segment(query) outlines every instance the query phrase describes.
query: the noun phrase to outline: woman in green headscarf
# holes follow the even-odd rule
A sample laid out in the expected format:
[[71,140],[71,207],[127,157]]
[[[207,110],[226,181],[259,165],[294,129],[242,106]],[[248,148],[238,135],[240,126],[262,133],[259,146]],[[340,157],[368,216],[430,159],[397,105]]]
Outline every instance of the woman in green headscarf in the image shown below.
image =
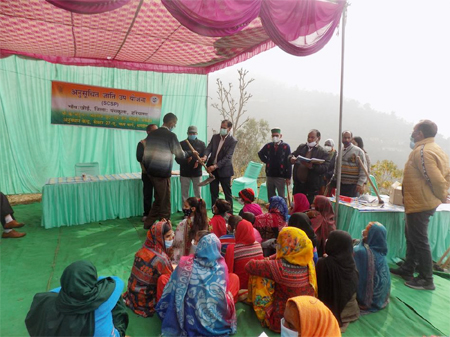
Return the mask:
[[35,295],[32,304],[25,321],[30,336],[105,336],[124,337],[128,322],[128,316],[121,295],[125,283],[117,277],[98,278],[95,266],[90,261],[77,261],[68,266],[64,271],[61,277],[61,287],[57,288],[45,293],[39,293]]

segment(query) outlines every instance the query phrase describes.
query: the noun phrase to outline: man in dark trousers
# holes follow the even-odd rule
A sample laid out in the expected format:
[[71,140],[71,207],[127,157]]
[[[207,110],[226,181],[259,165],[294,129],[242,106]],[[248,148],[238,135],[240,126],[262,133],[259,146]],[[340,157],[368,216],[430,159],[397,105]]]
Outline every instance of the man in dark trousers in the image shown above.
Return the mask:
[[[299,145],[297,149],[289,156],[292,164],[294,164],[293,173],[293,179],[294,183],[293,190],[293,194],[302,193],[306,195],[311,205],[315,197],[318,194],[323,182],[323,175],[327,172],[329,165],[329,154],[319,144],[321,135],[319,131],[315,129],[313,129],[308,133],[307,142]],[[298,155],[309,159],[313,158],[325,160],[323,163],[315,163],[304,160],[298,160]]]
[[211,173],[217,178],[210,183],[210,187],[212,203],[214,206],[219,194],[219,184],[220,182],[225,195],[225,199],[231,204],[231,210],[233,210],[233,202],[231,190],[231,178],[234,174],[232,163],[232,158],[237,142],[237,141],[230,133],[232,126],[232,122],[225,120],[221,123],[220,133],[213,136],[207,148],[206,148],[203,160],[204,162],[208,157],[207,164],[207,169],[208,173]]
[[184,159],[187,155],[182,149],[176,135],[172,131],[175,127],[177,123],[177,117],[172,113],[167,113],[163,119],[163,125],[158,129],[152,132],[147,136],[143,159],[143,163],[154,189],[154,201],[151,209],[144,223],[144,229],[150,229],[154,222],[163,218],[169,220],[171,215],[171,203],[170,199],[171,187],[171,174],[173,162],[173,155],[179,159]]
[[26,235],[26,233],[17,232],[14,228],[19,228],[25,225],[16,221],[13,215],[14,212],[6,196],[0,191],[0,221],[2,225],[3,229],[2,237],[3,239],[10,238],[20,238]]
[[[153,195],[153,186],[142,162],[144,154],[146,143],[146,139],[142,139],[137,145],[136,156],[137,160],[140,164],[142,170],[141,177],[143,184],[143,197],[144,211],[142,221],[143,222],[145,221],[149,212],[151,208]],[[156,124],[149,124],[146,129],[147,135],[158,128]]]
[[[189,196],[189,191],[192,180],[194,194],[196,198],[201,198],[201,193],[199,184],[201,180],[202,172],[202,165],[200,164],[195,156],[189,156],[185,159],[175,159],[180,165],[180,180],[183,205]],[[187,143],[188,141],[194,149],[199,153],[200,157],[204,156],[205,149],[206,147],[205,143],[197,138],[198,130],[196,126],[189,126],[187,134],[188,134],[188,138],[180,143],[183,150],[190,153],[191,149]]]

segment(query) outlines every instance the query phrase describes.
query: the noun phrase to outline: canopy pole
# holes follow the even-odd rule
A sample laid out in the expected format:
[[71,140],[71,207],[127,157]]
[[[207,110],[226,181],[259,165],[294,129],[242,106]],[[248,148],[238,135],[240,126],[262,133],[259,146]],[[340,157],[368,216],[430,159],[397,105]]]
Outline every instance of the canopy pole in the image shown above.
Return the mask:
[[336,166],[336,173],[337,179],[336,183],[335,206],[335,218],[336,226],[338,223],[339,205],[339,201],[341,182],[341,174],[342,152],[342,130],[343,108],[343,102],[344,96],[343,92],[344,82],[344,63],[345,41],[345,29],[346,23],[347,9],[348,3],[346,3],[343,10],[342,19],[342,26],[341,33],[342,37],[341,50],[341,68],[340,91],[340,100],[339,123],[338,148],[338,154]]

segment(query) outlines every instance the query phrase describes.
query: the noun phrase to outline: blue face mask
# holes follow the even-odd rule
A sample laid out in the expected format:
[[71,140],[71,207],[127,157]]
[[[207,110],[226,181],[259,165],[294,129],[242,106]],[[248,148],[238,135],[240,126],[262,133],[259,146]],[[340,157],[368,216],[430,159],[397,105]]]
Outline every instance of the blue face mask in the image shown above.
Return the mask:
[[170,128],[168,128],[170,129],[168,130],[172,132],[175,128],[175,126],[174,126]]
[[411,135],[410,140],[410,148],[413,149],[414,149],[415,145],[415,141],[413,137]]
[[197,135],[188,135],[188,139],[192,141],[196,140],[197,139]]
[[165,246],[167,249],[171,247],[173,243],[174,240],[166,241],[165,239]]
[[228,133],[228,129],[221,128],[220,131],[220,135],[222,136],[226,136]]

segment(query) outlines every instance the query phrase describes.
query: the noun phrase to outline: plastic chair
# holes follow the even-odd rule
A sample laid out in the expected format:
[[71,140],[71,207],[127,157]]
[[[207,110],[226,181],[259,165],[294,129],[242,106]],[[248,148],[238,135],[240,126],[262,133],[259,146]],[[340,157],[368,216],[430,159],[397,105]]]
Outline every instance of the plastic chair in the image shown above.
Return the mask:
[[237,178],[233,180],[232,187],[232,194],[234,197],[238,197],[240,191],[246,188],[251,188],[255,191],[257,191],[257,179],[263,166],[263,164],[250,161],[247,167],[243,177]]
[[75,176],[82,176],[82,174],[90,175],[94,176],[99,175],[99,163],[97,162],[92,162],[90,163],[79,163],[75,165]]
[[[379,190],[376,179],[373,175],[369,175],[370,179],[375,187],[377,192],[379,192]],[[370,191],[371,195],[373,196],[377,196],[377,194],[373,189],[371,185],[369,183]]]

